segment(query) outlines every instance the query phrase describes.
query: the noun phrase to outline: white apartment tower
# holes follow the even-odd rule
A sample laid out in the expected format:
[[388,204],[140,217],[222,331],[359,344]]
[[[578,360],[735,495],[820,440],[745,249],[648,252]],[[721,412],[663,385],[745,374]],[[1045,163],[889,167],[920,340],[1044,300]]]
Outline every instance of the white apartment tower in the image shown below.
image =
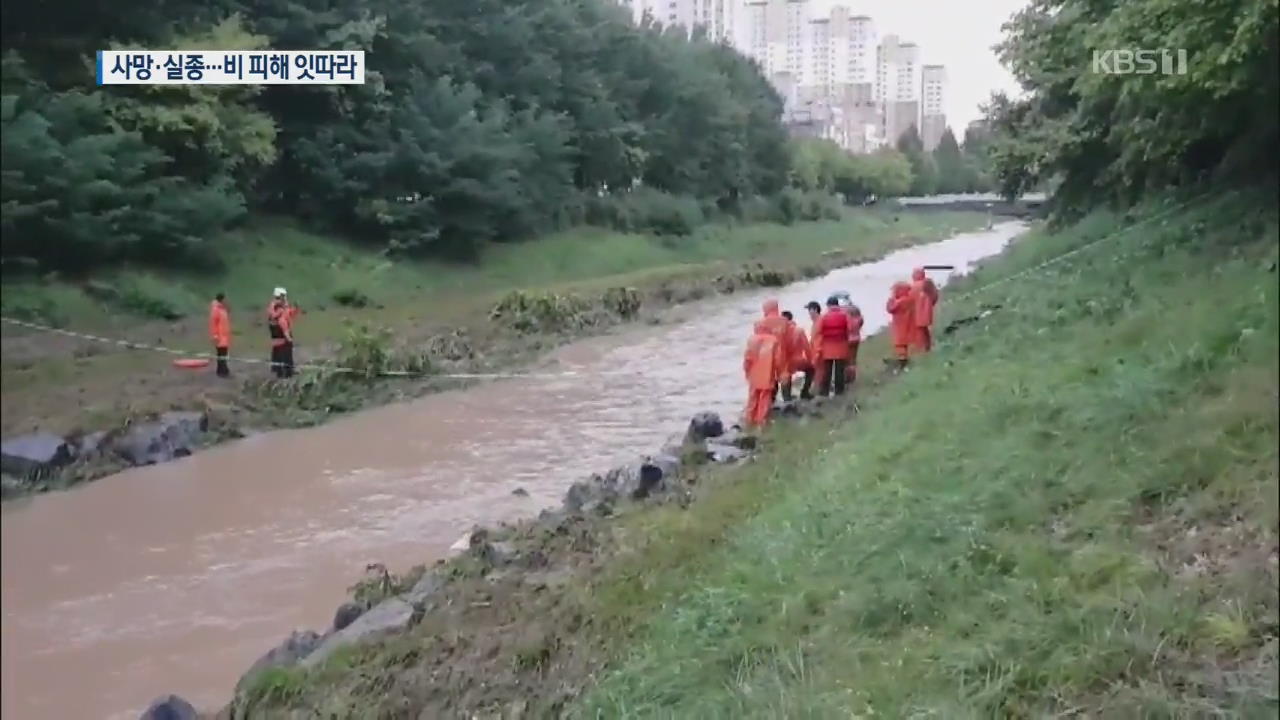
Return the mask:
[[850,16],[846,7],[835,6],[828,17],[812,19],[809,24],[809,39],[804,79],[805,84],[821,90],[831,97],[839,98],[845,95],[851,85],[866,84],[870,89],[875,43],[874,25],[868,16]]
[[912,43],[902,43],[896,35],[886,35],[878,46],[877,57],[877,75],[874,96],[881,108],[881,133],[887,143],[894,144],[910,127],[919,125],[920,107],[919,87],[916,80],[919,76],[919,47]]
[[849,82],[856,84],[871,84],[873,80],[873,67],[875,59],[876,33],[872,19],[864,15],[848,17],[848,56]]
[[742,0],[688,0],[692,6],[692,21],[694,26],[702,28],[710,39],[721,42],[736,43],[738,34],[739,8],[743,5]]
[[947,76],[942,66],[920,66],[920,48],[891,34],[880,39],[871,16],[852,15],[846,6],[835,5],[825,17],[812,17],[812,0],[618,0],[638,24],[648,19],[663,26],[680,26],[691,32],[701,28],[711,40],[725,42],[756,61],[785,102],[784,119],[801,134],[831,138],[852,152],[869,152],[894,143],[911,126],[918,128],[927,149],[935,148],[946,125],[942,110]]
[[945,93],[947,78],[945,68],[940,65],[925,65],[922,70],[922,80],[921,119],[920,130],[925,151],[931,151],[936,148],[946,128],[944,105]]
[[629,11],[634,22],[639,24],[647,18],[664,26],[679,26],[690,32],[697,28],[702,28],[710,39],[736,44],[739,19],[738,9],[743,0],[619,0],[620,4]]
[[795,77],[807,79],[805,75],[806,64],[813,44],[809,35],[810,6],[808,0],[784,0],[785,8],[785,39],[786,61],[784,71],[790,73]]
[[769,3],[765,0],[748,0],[745,5],[742,24],[738,40],[735,44],[741,52],[756,61],[765,72],[766,77],[770,77],[777,71],[770,59],[770,40],[768,30]]
[[877,83],[876,98],[884,101],[919,102],[919,88],[916,83],[917,74],[919,70],[919,47],[913,43],[904,43],[895,35],[886,35],[877,48]]
[[836,74],[836,45],[833,41],[832,32],[832,24],[828,18],[817,18],[810,22],[808,30],[810,37],[806,65],[802,76],[804,84],[810,87],[813,93],[822,97],[830,97],[833,93],[834,83],[838,81]]

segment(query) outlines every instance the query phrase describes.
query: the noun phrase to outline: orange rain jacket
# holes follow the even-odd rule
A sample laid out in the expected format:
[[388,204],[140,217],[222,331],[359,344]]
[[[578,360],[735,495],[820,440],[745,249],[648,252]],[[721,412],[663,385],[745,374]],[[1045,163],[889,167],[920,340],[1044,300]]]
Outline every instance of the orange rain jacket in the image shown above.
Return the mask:
[[843,308],[831,307],[820,318],[817,324],[817,336],[812,343],[820,346],[820,360],[846,360],[851,352],[849,347],[851,322],[850,316]]
[[269,305],[267,311],[268,326],[270,331],[273,346],[279,346],[292,341],[292,322],[301,312],[299,308],[288,303],[273,299]]
[[913,272],[912,290],[914,295],[913,322],[916,327],[928,328],[932,326],[934,318],[934,309],[939,299],[939,293],[936,285],[925,274],[923,268],[916,268]]
[[231,329],[229,313],[225,305],[215,299],[210,305],[209,324],[209,330],[211,339],[215,348],[229,348],[231,339]]
[[744,373],[751,390],[767,390],[771,392],[785,370],[785,358],[782,351],[782,343],[768,328],[763,320],[755,325],[754,332],[747,344],[743,364]]
[[810,343],[803,329],[793,321],[788,322],[788,343],[790,354],[788,365],[788,372],[792,373],[804,370],[811,362],[811,350]]
[[850,318],[849,339],[849,343],[860,343],[862,338],[861,331],[864,323],[864,319],[860,311],[856,309],[851,309],[848,314]]
[[789,329],[789,321],[782,317],[779,311],[779,306],[776,300],[771,299],[764,302],[763,307],[763,318],[757,325],[762,326],[766,331],[778,339],[784,359],[790,358],[792,354]]
[[886,310],[891,316],[890,326],[893,345],[898,348],[904,348],[912,342],[914,327],[914,300],[911,290],[911,286],[904,282],[897,282],[892,286],[891,295],[886,304]]

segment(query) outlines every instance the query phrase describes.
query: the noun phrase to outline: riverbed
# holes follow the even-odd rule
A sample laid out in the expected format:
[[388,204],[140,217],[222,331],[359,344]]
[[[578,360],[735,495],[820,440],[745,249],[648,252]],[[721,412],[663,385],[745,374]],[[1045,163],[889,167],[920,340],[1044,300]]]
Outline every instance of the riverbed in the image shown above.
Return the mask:
[[657,448],[697,411],[712,410],[736,419],[744,399],[741,360],[745,339],[767,296],[804,319],[804,304],[846,289],[864,313],[868,334],[885,325],[887,289],[919,265],[955,265],[956,271],[930,273],[937,283],[1000,251],[1025,226],[1006,222],[986,231],[963,234],[776,290],[742,293],[680,308],[668,324],[635,328],[567,346],[547,358],[534,376],[496,381],[342,417],[320,427],[260,434],[163,465],[135,469],[72,489],[4,506],[2,519],[3,715],[21,719],[133,718],[157,695],[174,692],[207,709],[227,701],[234,683],[256,658],[295,628],[324,628],[368,563],[383,562],[396,571],[440,557],[471,526],[526,517],[557,503],[569,483]]

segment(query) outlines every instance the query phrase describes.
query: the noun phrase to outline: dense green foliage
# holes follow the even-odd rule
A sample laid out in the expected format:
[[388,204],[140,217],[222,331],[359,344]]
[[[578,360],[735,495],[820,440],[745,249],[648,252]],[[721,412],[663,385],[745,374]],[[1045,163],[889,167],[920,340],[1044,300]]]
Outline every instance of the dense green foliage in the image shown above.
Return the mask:
[[961,149],[949,127],[944,133],[939,146],[931,152],[925,152],[920,136],[913,125],[900,139],[895,150],[887,148],[871,154],[848,154],[830,140],[807,138],[792,142],[791,185],[802,190],[835,193],[850,203],[862,203],[873,197],[987,192],[993,189],[988,170],[989,135],[973,128],[966,135],[966,145]]
[[907,194],[911,184],[911,169],[904,156],[892,150],[869,155],[850,155],[831,140],[807,138],[795,140],[792,146],[792,185],[806,191],[822,191],[838,193],[844,196],[851,202],[861,202],[871,195],[892,196]]
[[987,136],[975,127],[966,132],[965,145],[962,149],[950,128],[945,129],[937,147],[930,152],[925,152],[923,141],[913,125],[897,141],[897,149],[907,159],[911,173],[910,194],[918,196],[941,194],[987,192],[994,188],[986,169],[988,162],[988,149]]
[[[466,258],[488,242],[511,240],[582,222],[684,234],[711,215],[740,213],[758,197],[777,199],[786,184],[789,159],[778,98],[755,67],[730,49],[654,27],[634,28],[617,7],[593,0],[474,0],[411,4],[385,0],[153,2],[131,4],[129,12],[104,12],[91,3],[5,4],[3,11],[3,257],[5,265],[80,270],[123,260],[185,264],[209,257],[205,243],[255,209],[295,216],[389,251]],[[109,47],[365,49],[368,68],[363,86],[93,87],[91,53]]]
[[[1280,37],[1277,0],[1124,0],[1035,0],[1007,24],[1001,55],[1027,93],[1019,100],[996,96],[987,112],[998,137],[992,153],[1001,190],[1010,196],[1046,180],[1056,184],[1054,201],[1060,211],[1077,212],[1100,200],[1129,204],[1151,190],[1212,180],[1244,181],[1275,174],[1280,153]],[[1187,51],[1185,74],[1120,74],[1095,71],[1094,53],[1121,49]]]

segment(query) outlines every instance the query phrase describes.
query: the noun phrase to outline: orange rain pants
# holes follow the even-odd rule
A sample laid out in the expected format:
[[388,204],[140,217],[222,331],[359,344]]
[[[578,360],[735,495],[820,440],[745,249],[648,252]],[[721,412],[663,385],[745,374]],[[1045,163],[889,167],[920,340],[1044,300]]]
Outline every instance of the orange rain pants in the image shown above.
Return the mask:
[[761,323],[757,323],[754,333],[748,341],[744,355],[743,369],[747,381],[749,394],[744,420],[748,426],[760,427],[766,424],[773,400],[775,388],[787,363],[782,352],[782,343]]
[[901,361],[908,358],[909,348],[915,334],[914,313],[914,298],[911,291],[911,286],[904,282],[897,282],[892,286],[891,295],[886,304],[886,310],[891,316],[890,326],[892,342],[897,359]]

